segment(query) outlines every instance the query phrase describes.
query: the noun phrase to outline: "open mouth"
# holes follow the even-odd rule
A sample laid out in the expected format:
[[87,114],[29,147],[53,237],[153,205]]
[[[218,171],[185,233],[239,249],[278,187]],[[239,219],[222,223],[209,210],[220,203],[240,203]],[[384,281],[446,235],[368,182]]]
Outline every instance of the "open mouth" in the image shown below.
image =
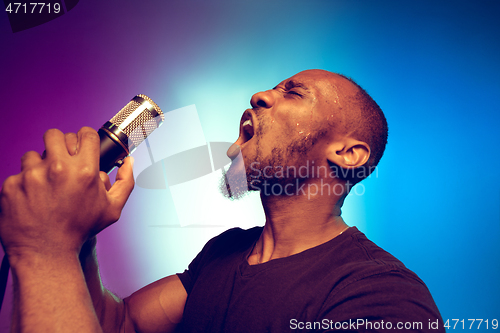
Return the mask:
[[241,130],[242,136],[244,143],[248,142],[254,135],[254,128],[252,120],[251,115],[247,113],[245,113],[243,117],[244,120],[241,126]]

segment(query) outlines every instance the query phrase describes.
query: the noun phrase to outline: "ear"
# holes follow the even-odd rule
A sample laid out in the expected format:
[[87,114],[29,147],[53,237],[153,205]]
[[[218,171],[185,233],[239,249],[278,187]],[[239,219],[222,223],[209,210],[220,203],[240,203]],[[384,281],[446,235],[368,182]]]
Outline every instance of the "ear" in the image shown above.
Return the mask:
[[357,140],[350,138],[343,138],[343,140],[332,143],[328,146],[326,154],[329,161],[343,168],[348,169],[354,169],[363,165],[367,162],[370,156],[371,152],[368,144],[362,141]]

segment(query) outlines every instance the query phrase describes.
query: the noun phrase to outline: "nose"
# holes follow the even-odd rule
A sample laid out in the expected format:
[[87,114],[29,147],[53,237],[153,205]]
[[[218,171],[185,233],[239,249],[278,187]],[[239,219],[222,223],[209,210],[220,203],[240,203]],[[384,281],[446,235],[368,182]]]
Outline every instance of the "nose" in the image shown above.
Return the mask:
[[261,107],[264,108],[271,108],[274,104],[275,100],[274,95],[272,90],[268,90],[268,91],[259,92],[253,95],[250,102],[252,107],[255,108]]

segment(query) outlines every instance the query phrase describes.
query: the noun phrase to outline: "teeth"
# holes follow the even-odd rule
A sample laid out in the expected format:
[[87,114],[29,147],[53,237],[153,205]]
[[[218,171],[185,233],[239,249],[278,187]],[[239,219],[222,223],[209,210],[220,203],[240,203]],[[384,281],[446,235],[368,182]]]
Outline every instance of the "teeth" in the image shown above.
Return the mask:
[[243,122],[242,127],[244,138],[246,142],[254,136],[254,130],[251,118]]

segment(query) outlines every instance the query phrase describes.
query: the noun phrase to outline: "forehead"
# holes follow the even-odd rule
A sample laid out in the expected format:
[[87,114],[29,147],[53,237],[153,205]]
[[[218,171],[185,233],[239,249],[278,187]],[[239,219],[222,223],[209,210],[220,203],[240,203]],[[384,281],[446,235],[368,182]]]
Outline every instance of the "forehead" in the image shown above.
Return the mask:
[[357,89],[354,84],[344,77],[334,73],[322,70],[308,70],[299,73],[281,82],[280,85],[285,86],[285,88],[290,89],[295,87],[299,87],[309,91],[318,97],[322,96],[327,98],[332,97],[339,97],[339,95],[348,95],[356,93]]

